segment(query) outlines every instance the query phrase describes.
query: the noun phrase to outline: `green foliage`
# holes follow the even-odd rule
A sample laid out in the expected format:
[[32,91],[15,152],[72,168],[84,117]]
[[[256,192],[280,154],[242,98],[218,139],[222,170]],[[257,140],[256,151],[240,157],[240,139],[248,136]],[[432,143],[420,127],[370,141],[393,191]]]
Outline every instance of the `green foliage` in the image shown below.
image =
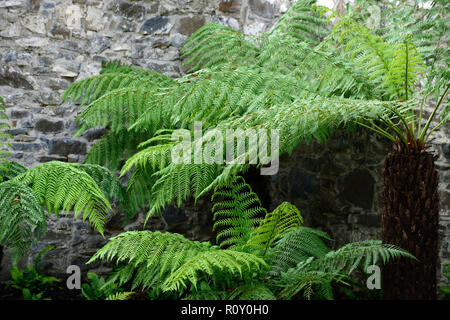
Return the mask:
[[443,270],[444,270],[443,274],[447,279],[446,278],[447,285],[440,286],[439,289],[442,293],[447,299],[450,298],[450,263],[447,263],[443,265]]
[[[192,164],[180,165],[168,162],[168,158],[176,144],[169,139],[169,133],[175,129],[191,130],[193,121],[202,121],[204,130],[215,128],[223,132],[229,129],[280,129],[280,153],[291,152],[301,142],[316,139],[323,142],[337,126],[348,125],[365,117],[387,117],[391,113],[385,106],[396,106],[398,103],[378,101],[368,78],[364,78],[361,71],[356,72],[341,54],[336,57],[323,46],[315,46],[328,32],[323,18],[311,8],[312,1],[297,1],[268,35],[252,37],[218,24],[208,24],[201,28],[186,41],[182,49],[185,64],[191,66],[191,73],[179,79],[161,78],[152,71],[124,66],[117,62],[106,65],[99,76],[77,82],[66,91],[64,99],[81,100],[81,105],[87,105],[79,117],[81,125],[78,135],[90,127],[103,127],[110,130],[89,152],[85,162],[108,166],[113,171],[122,165],[122,160],[128,159],[122,169],[122,175],[134,171],[126,192],[134,199],[133,208],[149,206],[149,216],[159,213],[164,206],[175,201],[179,205],[190,196],[197,198],[219,186],[230,182],[237,173],[247,170],[247,165],[228,164],[224,165]],[[357,99],[344,99],[339,96],[353,94]],[[253,151],[247,148],[244,159]],[[327,79],[332,74],[338,78]]]
[[403,257],[413,258],[415,257],[400,248],[392,245],[384,244],[377,240],[366,240],[366,241],[350,243],[345,245],[336,251],[330,251],[318,258],[311,256],[307,258],[299,259],[296,266],[289,268],[278,277],[274,282],[275,286],[281,288],[277,295],[281,299],[288,299],[297,295],[302,291],[305,298],[310,299],[315,291],[320,298],[333,299],[331,283],[335,282],[344,284],[348,284],[350,274],[359,267],[363,267],[365,271],[367,266],[379,263],[386,263],[392,259]]
[[83,212],[83,220],[88,219],[91,224],[95,228],[102,234],[107,215],[111,206],[107,199],[93,179],[85,172],[73,165],[61,162],[51,161],[35,167],[16,177],[12,180],[25,184],[32,189],[40,203],[45,205],[46,209],[49,213],[54,212],[58,217],[61,210],[67,214],[70,210],[74,209],[74,217],[77,218],[80,213]]
[[[73,84],[63,96],[87,106],[80,115],[80,134],[90,127],[103,127],[110,130],[91,150],[86,159],[87,163],[105,165],[114,170],[122,167],[122,175],[133,172],[127,189],[133,210],[149,206],[149,216],[159,213],[164,206],[174,202],[179,205],[191,196],[197,198],[230,181],[238,174],[246,170],[249,166],[233,163],[219,165],[170,163],[169,156],[177,143],[170,140],[169,133],[176,129],[192,130],[193,121],[202,121],[204,131],[214,128],[222,132],[231,129],[280,129],[280,154],[292,152],[300,143],[316,139],[323,142],[339,127],[350,127],[356,124],[370,128],[395,143],[419,149],[425,146],[432,132],[447,122],[449,116],[446,96],[448,89],[448,55],[441,43],[447,28],[444,22],[448,12],[448,4],[435,2],[430,9],[423,9],[401,2],[398,8],[386,1],[358,3],[358,7],[349,6],[347,16],[342,16],[331,10],[312,6],[316,1],[297,1],[267,35],[250,36],[221,25],[210,23],[197,30],[182,46],[182,57],[190,73],[179,79],[172,79],[152,71],[122,65],[116,61],[105,65],[100,75]],[[428,94],[439,97],[434,111],[423,127],[422,121],[422,108]],[[382,5],[380,29],[364,26],[370,17],[370,4]],[[332,32],[327,28],[323,14],[326,10],[330,14],[326,20],[336,19]],[[435,127],[429,128],[441,105],[440,121]],[[248,159],[252,151],[249,146],[241,158]]]
[[153,287],[159,287],[164,291],[180,290],[190,284],[195,288],[199,279],[199,274],[214,277],[216,272],[232,277],[236,275],[242,277],[244,273],[256,268],[256,270],[265,265],[263,260],[251,254],[232,250],[221,250],[207,242],[190,241],[182,235],[147,231],[132,231],[119,234],[113,238],[89,260],[89,263],[99,259],[109,261],[114,260],[118,263],[126,262],[125,266],[121,268],[111,277],[110,281],[118,281],[119,285],[128,282],[136,271],[132,285],[133,289],[140,285],[144,288]]
[[[369,241],[350,243],[335,251],[330,251],[325,242],[331,240],[326,233],[301,226],[303,220],[297,208],[287,202],[283,203],[270,213],[261,208],[259,199],[242,177],[237,177],[232,183],[226,184],[220,189],[216,188],[213,199],[221,198],[213,207],[215,224],[214,228],[218,230],[219,247],[206,242],[191,241],[181,235],[148,231],[132,231],[123,233],[113,238],[89,260],[88,264],[96,260],[115,261],[119,267],[106,282],[121,285],[131,282],[132,290],[139,286],[148,290],[151,298],[173,298],[172,294],[178,294],[177,298],[190,299],[288,299],[302,297],[307,299],[316,298],[333,299],[332,283],[350,285],[351,280],[350,276],[356,268],[378,263],[385,263],[391,259],[402,257],[415,258],[399,248],[376,241]],[[262,213],[266,215],[263,219],[256,217]]]
[[21,292],[24,300],[41,300],[46,291],[50,285],[56,282],[59,282],[60,280],[54,277],[46,276],[38,272],[38,264],[42,255],[47,251],[53,249],[53,246],[49,246],[44,249],[40,251],[34,261],[34,266],[26,266],[23,270],[19,270],[17,266],[13,266],[10,271],[12,280],[7,283],[7,287],[13,288]]
[[224,200],[220,201],[216,201],[212,209],[214,214],[213,219],[215,222],[212,230],[218,231],[216,240],[220,247],[235,246],[241,246],[245,244],[249,241],[253,227],[257,226],[261,219],[257,216],[266,215],[266,210],[261,207],[261,203],[259,199],[242,177],[238,176],[232,182],[220,188],[216,188],[211,200],[213,201],[219,197]]
[[106,220],[111,208],[108,198],[116,200],[124,206],[129,206],[124,195],[124,191],[117,178],[106,169],[98,166],[85,164],[71,164],[60,162],[47,162],[28,170],[17,163],[8,161],[0,173],[5,181],[0,184],[0,244],[13,249],[13,262],[16,263],[41,236],[45,234],[47,217],[43,209],[43,205],[50,215],[53,211],[58,218],[61,211],[65,212],[74,211],[74,219],[83,212],[83,220],[89,220],[90,224],[102,234]]
[[32,189],[22,183],[13,180],[4,182],[0,184],[0,240],[1,244],[14,249],[13,254],[13,259],[15,263],[27,252],[31,245],[45,233],[47,224],[46,221],[47,218],[38,199]]
[[331,240],[325,232],[302,226],[301,226],[284,234],[282,238],[270,249],[269,254],[271,261],[271,267],[269,274],[275,277],[279,276],[281,272],[284,272],[291,268],[295,267],[300,261],[304,261],[310,257],[319,259],[324,257],[329,251],[327,244]]
[[127,300],[135,293],[133,292],[121,292],[119,293],[117,293],[109,296],[104,300]]
[[0,181],[10,180],[19,175],[23,173],[27,170],[24,166],[16,162],[7,160],[1,163],[3,164],[0,167]]
[[246,245],[256,245],[265,246],[265,253],[269,247],[286,233],[293,229],[297,229],[303,223],[303,219],[298,209],[288,202],[282,202],[272,213],[267,213],[265,217],[253,231]]
[[[0,122],[0,172],[7,172],[7,170],[6,166],[8,163],[6,157],[11,155],[10,154],[7,150],[5,150],[6,147],[10,147],[10,143],[7,141],[13,136],[3,131],[6,129],[10,129],[10,128],[9,124],[4,122]],[[0,96],[0,120],[9,120],[9,118],[5,113],[6,109],[4,108],[5,103],[4,99]],[[5,174],[0,174],[0,183],[3,179],[3,175]]]
[[[209,192],[214,192],[213,200],[218,200],[213,209],[218,246],[189,240],[179,235],[146,231],[125,233],[112,239],[90,259],[115,260],[121,266],[108,281],[124,284],[132,280],[132,288],[139,286],[162,292],[176,291],[181,297],[248,298],[258,297],[295,298],[332,298],[334,284],[350,285],[352,272],[373,263],[384,263],[393,258],[413,257],[399,248],[373,241],[347,244],[334,252],[327,248],[328,236],[323,232],[303,227],[300,212],[290,204],[284,203],[268,215],[251,189],[239,176],[250,164],[233,161],[220,164],[172,163],[169,156],[179,144],[170,137],[175,129],[184,129],[193,138],[193,123],[201,120],[204,131],[215,129],[223,133],[228,130],[263,129],[274,139],[273,129],[279,132],[279,155],[292,152],[301,143],[316,140],[323,142],[338,128],[359,125],[369,128],[394,142],[398,148],[421,150],[426,147],[431,133],[449,120],[447,93],[449,89],[448,49],[440,43],[446,33],[445,19],[448,7],[445,2],[434,2],[430,10],[413,8],[404,2],[398,3],[400,15],[391,2],[383,1],[381,28],[376,30],[365,25],[370,16],[368,10],[373,1],[356,1],[361,7],[349,6],[348,15],[342,16],[332,10],[312,6],[316,1],[297,1],[267,35],[251,36],[217,24],[206,24],[188,38],[182,47],[182,57],[189,73],[176,80],[151,71],[122,65],[116,61],[105,65],[100,75],[73,84],[63,96],[86,106],[81,113],[79,134],[92,127],[102,127],[110,130],[89,152],[86,162],[106,166],[114,170],[121,168],[121,176],[129,177],[125,198],[130,211],[148,207],[147,219],[169,204],[180,205],[191,196],[196,200]],[[423,125],[424,104],[431,101],[428,96],[436,99],[434,110]],[[250,160],[256,147],[247,145],[240,159]],[[327,28],[323,15],[326,11],[328,22],[334,20],[332,31]],[[440,121],[431,129],[431,122],[438,116]],[[111,196],[110,190],[101,189]]]
[[132,293],[128,292],[123,292],[123,289],[119,288],[116,284],[112,283],[107,283],[104,278],[99,276],[95,273],[89,272],[87,276],[89,283],[83,283],[81,287],[81,292],[83,297],[88,300],[125,300]]

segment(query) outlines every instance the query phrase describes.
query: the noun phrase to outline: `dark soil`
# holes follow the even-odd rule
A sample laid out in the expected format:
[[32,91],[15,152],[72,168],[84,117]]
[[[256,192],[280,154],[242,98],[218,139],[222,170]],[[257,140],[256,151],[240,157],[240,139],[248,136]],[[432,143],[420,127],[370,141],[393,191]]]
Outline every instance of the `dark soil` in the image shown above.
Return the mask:
[[[81,290],[70,290],[67,288],[65,283],[58,283],[56,284],[52,284],[47,290],[43,296],[44,299],[49,298],[52,300],[84,300],[81,294]],[[22,293],[14,288],[6,288],[6,283],[0,283],[0,300],[23,300]]]

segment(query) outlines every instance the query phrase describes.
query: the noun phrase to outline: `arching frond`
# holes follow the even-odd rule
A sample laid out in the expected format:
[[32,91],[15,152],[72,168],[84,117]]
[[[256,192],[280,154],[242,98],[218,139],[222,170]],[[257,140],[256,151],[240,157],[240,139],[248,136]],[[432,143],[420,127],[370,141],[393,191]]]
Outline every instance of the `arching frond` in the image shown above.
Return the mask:
[[249,64],[259,52],[258,48],[255,46],[258,42],[257,37],[246,35],[241,32],[229,27],[214,23],[208,23],[199,29],[188,38],[183,45],[181,58],[185,60],[183,65],[190,66],[189,72],[197,71],[201,69],[210,68],[219,68],[224,65],[234,64],[236,65]]
[[111,208],[110,204],[94,180],[84,171],[76,168],[76,166],[62,162],[52,161],[37,166],[17,176],[11,181],[20,182],[30,187],[35,194],[40,204],[44,205],[49,213],[55,212],[58,217],[60,210],[67,213],[73,209],[75,218],[83,211],[83,220],[88,219],[91,225],[102,234],[106,218]]
[[109,170],[104,167],[98,165],[90,164],[73,164],[74,167],[87,173],[97,184],[104,195],[110,200],[114,200],[123,206],[127,205],[126,204],[126,198],[125,191],[117,177]]
[[125,129],[117,132],[110,132],[103,136],[89,151],[84,163],[101,165],[113,170],[117,170],[121,165],[123,161],[136,152],[138,145],[150,137],[144,132],[129,131]]
[[276,241],[286,233],[301,226],[303,219],[298,209],[293,205],[287,202],[282,202],[274,211],[267,213],[264,219],[260,223],[258,227],[253,230],[247,244],[250,245],[257,245],[265,247],[265,251]]
[[28,251],[32,243],[34,243],[45,233],[47,224],[46,221],[47,218],[33,190],[24,184],[16,181],[7,181],[0,184],[0,244],[13,249],[14,254],[13,257],[15,263]]
[[88,263],[99,260],[126,262],[126,266],[114,275],[113,279],[123,283],[128,282],[136,271],[132,286],[134,288],[141,285],[145,288],[151,286],[160,287],[165,291],[180,290],[190,284],[195,287],[200,274],[212,276],[217,273],[233,275],[237,273],[241,275],[244,270],[253,267],[259,267],[266,264],[263,260],[250,254],[229,250],[221,250],[207,242],[190,241],[183,236],[178,234],[165,233],[146,231],[133,231],[120,234],[113,238],[90,259]]
[[323,258],[330,250],[325,244],[331,240],[326,233],[318,230],[302,226],[285,233],[274,246],[269,249],[269,253],[271,264],[269,275],[278,276],[283,272],[290,268],[295,267],[298,263],[311,257],[318,258]]

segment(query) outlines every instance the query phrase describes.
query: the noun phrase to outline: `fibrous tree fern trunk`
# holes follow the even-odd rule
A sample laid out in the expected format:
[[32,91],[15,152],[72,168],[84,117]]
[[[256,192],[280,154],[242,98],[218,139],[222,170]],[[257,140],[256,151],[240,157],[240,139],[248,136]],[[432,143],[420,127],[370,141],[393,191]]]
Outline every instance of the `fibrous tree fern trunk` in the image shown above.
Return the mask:
[[382,242],[396,245],[415,255],[418,261],[411,259],[403,259],[387,265],[383,268],[382,290],[385,299],[436,299],[436,276],[439,214],[438,205],[438,177],[434,162],[436,156],[424,150],[417,151],[412,148],[405,148],[396,143],[393,151],[387,157],[384,164],[383,181],[383,189],[384,211],[382,215]]

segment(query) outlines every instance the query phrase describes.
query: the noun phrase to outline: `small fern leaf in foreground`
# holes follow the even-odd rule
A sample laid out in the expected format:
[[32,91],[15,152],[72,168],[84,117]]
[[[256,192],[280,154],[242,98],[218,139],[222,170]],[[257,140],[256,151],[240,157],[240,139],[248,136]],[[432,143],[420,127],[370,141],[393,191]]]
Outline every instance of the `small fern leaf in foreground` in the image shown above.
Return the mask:
[[127,300],[135,293],[133,292],[117,292],[119,293],[112,294],[105,298],[105,300]]

